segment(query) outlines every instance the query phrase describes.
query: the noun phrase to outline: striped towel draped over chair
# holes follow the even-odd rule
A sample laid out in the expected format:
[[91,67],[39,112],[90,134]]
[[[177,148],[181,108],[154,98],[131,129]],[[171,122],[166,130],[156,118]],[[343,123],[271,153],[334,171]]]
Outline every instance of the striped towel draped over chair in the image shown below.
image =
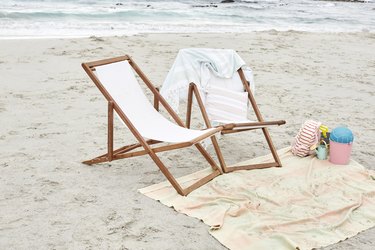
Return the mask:
[[196,84],[204,99],[206,95],[204,93],[211,87],[220,87],[235,91],[243,91],[243,87],[239,75],[236,74],[238,69],[242,68],[247,79],[251,84],[252,91],[254,91],[254,85],[252,71],[235,51],[231,49],[190,48],[189,48],[179,50],[178,54],[166,78],[160,91],[161,95],[166,99],[173,109],[177,112],[179,107],[179,101],[187,98],[189,84],[193,82]]

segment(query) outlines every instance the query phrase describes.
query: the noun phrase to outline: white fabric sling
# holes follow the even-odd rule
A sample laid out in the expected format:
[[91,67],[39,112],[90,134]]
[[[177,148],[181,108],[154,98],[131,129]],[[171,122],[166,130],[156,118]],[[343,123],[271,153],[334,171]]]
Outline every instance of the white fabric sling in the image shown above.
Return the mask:
[[168,120],[157,111],[146,97],[137,80],[131,67],[127,61],[119,62],[96,67],[96,74],[108,93],[124,112],[134,126],[142,136],[146,138],[160,141],[177,143],[180,142],[187,142],[195,139],[211,130],[198,130],[188,129],[177,125]]
[[205,105],[206,109],[209,119],[213,122],[225,123],[232,122],[238,122],[242,121],[247,120],[247,103],[248,97],[247,92],[241,92],[229,90],[224,88],[216,87],[211,86],[211,87],[207,89],[205,101]]
[[[224,78],[218,77],[213,73],[211,71],[209,80],[207,84],[208,86],[205,92],[201,96],[209,118],[213,126],[232,123],[249,123],[255,121],[247,119],[248,105],[249,104],[248,97],[248,93],[244,92],[244,88],[241,80],[239,74],[235,73],[232,78]],[[244,73],[248,72],[247,80],[251,78],[250,85],[252,93],[254,93],[253,77],[251,72],[243,70]],[[234,130],[239,129],[245,129],[249,127],[235,127]],[[260,128],[266,126],[252,126],[252,128]]]

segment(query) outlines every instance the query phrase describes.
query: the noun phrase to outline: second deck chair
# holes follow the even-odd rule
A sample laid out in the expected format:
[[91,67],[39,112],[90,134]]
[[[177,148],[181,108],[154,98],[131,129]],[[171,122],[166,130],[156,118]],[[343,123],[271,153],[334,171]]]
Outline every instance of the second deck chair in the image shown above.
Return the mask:
[[[148,154],[178,193],[184,196],[221,174],[221,170],[200,143],[201,140],[208,138],[221,131],[222,127],[203,130],[194,130],[186,128],[183,123],[149,80],[132,59],[129,55],[92,62],[83,63],[82,66],[91,79],[108,101],[108,152],[105,154],[88,161],[82,162],[88,165],[120,159],[144,155]],[[194,145],[213,168],[213,172],[190,186],[185,188],[180,185],[168,169],[157,155],[160,152],[189,147]],[[128,145],[115,150],[113,148],[113,115],[114,111],[135,137],[139,143]],[[148,100],[135,77],[134,70],[151,91],[154,96],[154,107]],[[160,114],[157,109],[159,103],[161,103],[177,124],[170,121]],[[168,145],[153,147],[150,146],[167,141]],[[142,146],[144,150],[129,152]]]
[[[249,101],[255,113],[257,121],[251,121],[246,119],[246,113],[244,119],[237,119],[222,121],[218,121],[225,127],[220,133],[225,134],[234,133],[257,129],[261,129],[274,159],[274,162],[241,166],[227,166],[215,136],[211,138],[215,150],[222,168],[224,172],[229,172],[237,170],[246,170],[273,167],[281,167],[282,165],[272,141],[269,133],[267,127],[273,125],[280,125],[285,124],[285,120],[271,121],[265,121],[262,116],[259,110],[248,82],[242,69],[239,65],[243,65],[244,62],[235,51],[231,50],[189,48],[180,51],[172,68],[176,70],[180,74],[185,66],[187,72],[193,72],[194,78],[200,79],[209,79],[205,86],[225,86],[228,90],[226,94],[225,89],[218,90],[216,87],[216,96],[221,91],[223,95],[222,98],[224,101],[229,98],[228,92],[232,92],[233,97],[231,97],[232,101],[241,103],[240,98],[244,103],[246,108],[242,108],[247,114],[247,105]],[[212,120],[213,116],[207,110],[206,103],[209,98],[206,96],[201,96],[202,91],[193,81],[189,86],[187,104],[186,124],[189,129],[190,125],[193,100],[193,94],[195,96],[207,128],[213,128]],[[234,74],[231,78],[221,78],[216,76],[211,70],[216,70],[221,69],[226,71],[227,76],[232,69]],[[166,79],[175,73],[172,69]],[[207,78],[207,71],[211,76]],[[207,92],[202,94],[210,93],[208,88]],[[182,79],[177,79],[180,83]],[[237,91],[230,91],[235,89]],[[219,108],[213,107],[217,110]],[[228,106],[224,107],[229,109]]]

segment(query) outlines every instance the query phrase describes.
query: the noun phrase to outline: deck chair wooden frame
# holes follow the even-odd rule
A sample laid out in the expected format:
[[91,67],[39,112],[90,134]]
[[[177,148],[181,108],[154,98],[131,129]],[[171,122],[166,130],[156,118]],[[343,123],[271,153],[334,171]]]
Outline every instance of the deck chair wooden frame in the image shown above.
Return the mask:
[[[173,110],[146,76],[129,55],[102,60],[92,62],[82,63],[82,66],[90,78],[108,101],[108,124],[107,153],[83,162],[85,164],[89,165],[121,159],[144,155],[149,155],[167,179],[179,194],[185,196],[197,188],[203,185],[222,173],[222,171],[213,159],[199,142],[204,139],[214,135],[215,133],[219,132],[224,128],[220,127],[205,133],[201,136],[190,141],[155,147],[151,145],[162,143],[162,141],[152,140],[148,140],[144,138],[116,102],[107,91],[95,73],[95,68],[100,66],[123,61],[127,61],[133,69],[151,91],[154,96],[154,106],[157,111],[159,110],[159,102],[163,106],[177,124],[182,127],[186,128],[182,121]],[[194,145],[210,165],[213,171],[212,173],[199,180],[190,186],[182,189],[182,187],[157,155],[156,153],[189,147]],[[134,136],[138,141],[138,143],[124,146],[114,150],[113,147],[113,140],[114,136],[113,129],[113,120],[114,110],[129,129]],[[133,151],[140,147],[144,150]]]
[[[276,125],[282,125],[286,123],[284,120],[272,121],[264,121],[251,90],[248,82],[245,77],[244,73],[241,68],[237,71],[239,75],[245,91],[248,93],[248,98],[257,118],[258,122],[242,123],[231,123],[223,125],[223,129],[220,134],[229,134],[257,129],[261,129],[274,159],[274,162],[239,166],[227,166],[217,140],[215,136],[211,137],[211,140],[221,166],[224,172],[225,173],[238,170],[247,170],[274,167],[282,167],[282,164],[279,158],[268,131],[267,126]],[[198,89],[195,83],[190,83],[189,87],[187,105],[186,122],[186,126],[190,128],[193,100],[193,94],[195,97],[207,128],[211,128],[213,127],[210,120]]]

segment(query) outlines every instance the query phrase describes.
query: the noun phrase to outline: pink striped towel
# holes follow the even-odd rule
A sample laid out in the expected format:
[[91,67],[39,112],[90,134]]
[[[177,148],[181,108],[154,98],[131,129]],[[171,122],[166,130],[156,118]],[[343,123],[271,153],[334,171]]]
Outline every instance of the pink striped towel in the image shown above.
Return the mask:
[[314,151],[311,150],[311,147],[315,145],[319,142],[320,138],[320,133],[319,128],[321,124],[322,123],[315,121],[311,120],[307,120],[302,126],[294,140],[292,144],[292,148],[291,150],[293,154],[297,156],[304,157],[313,153]]

